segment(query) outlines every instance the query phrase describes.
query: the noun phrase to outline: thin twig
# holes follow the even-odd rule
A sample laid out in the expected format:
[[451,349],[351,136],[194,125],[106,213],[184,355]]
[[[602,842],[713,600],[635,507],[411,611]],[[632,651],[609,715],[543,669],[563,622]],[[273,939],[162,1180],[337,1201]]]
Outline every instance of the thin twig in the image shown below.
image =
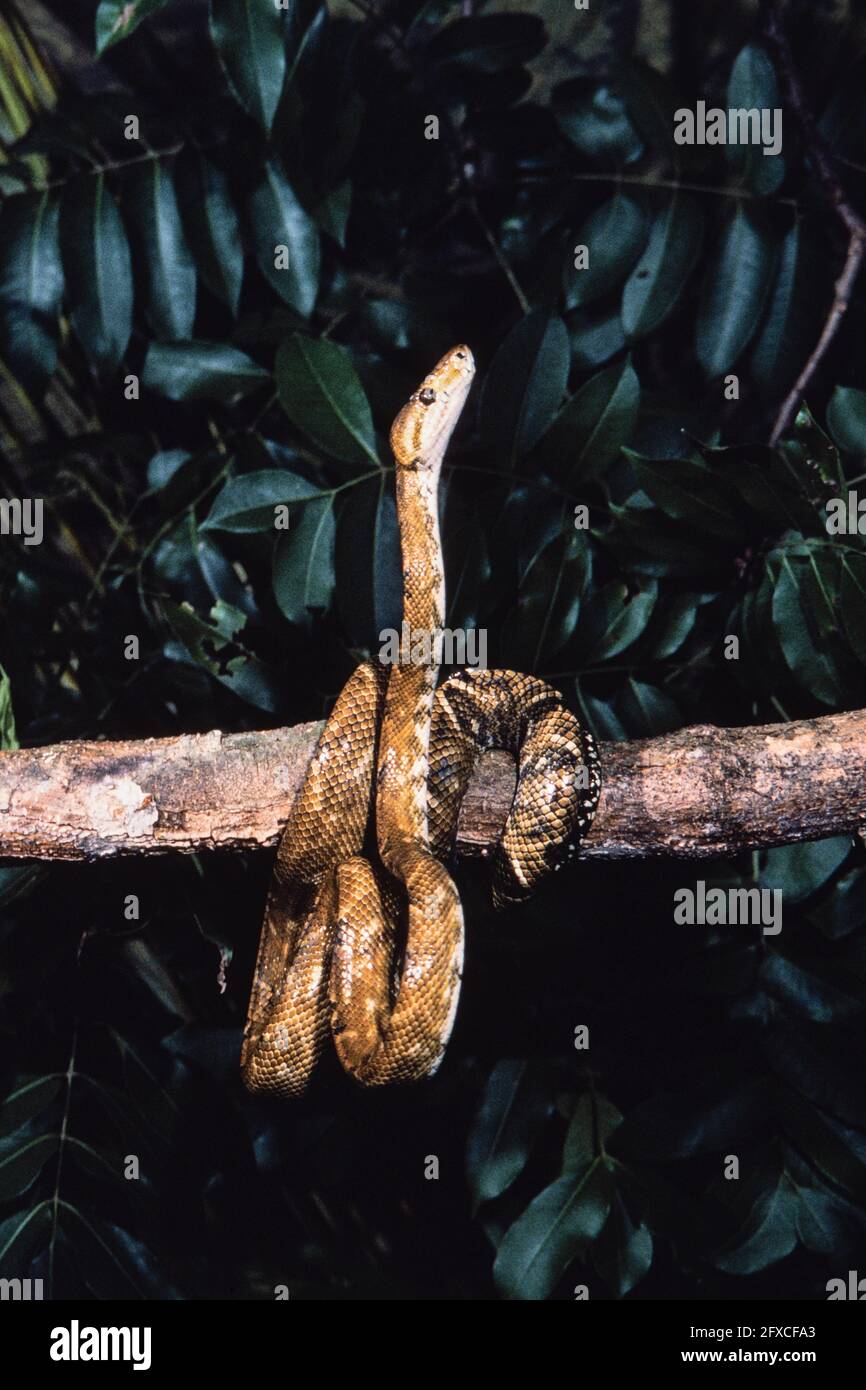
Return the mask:
[[470,203],[471,209],[493,254],[496,261],[508,282],[524,315],[530,312],[530,304],[508,260],[480,211],[474,199]]

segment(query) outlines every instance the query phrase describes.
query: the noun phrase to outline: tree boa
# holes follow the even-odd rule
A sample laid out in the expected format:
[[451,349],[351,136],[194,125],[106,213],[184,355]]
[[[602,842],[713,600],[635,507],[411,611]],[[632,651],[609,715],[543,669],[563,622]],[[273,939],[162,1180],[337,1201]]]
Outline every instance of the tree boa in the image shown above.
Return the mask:
[[[601,786],[596,744],[546,683],[516,672],[466,669],[437,686],[436,656],[430,664],[360,665],[346,683],[324,728],[281,838],[264,920],[241,1054],[242,1077],[250,1090],[292,1097],[305,1091],[329,1033],[345,1070],[366,1086],[421,1079],[434,1073],[442,1060],[456,1012],[463,965],[464,927],[460,896],[445,862],[453,852],[459,806],[476,761],[487,748],[509,749],[518,759],[518,777],[512,808],[494,857],[493,894],[497,906],[515,902],[529,894],[544,875],[574,854],[594,815]],[[438,512],[438,481],[446,448],[475,376],[472,353],[462,345],[446,354],[416,390],[391,426],[404,587],[403,620],[411,633],[440,633],[445,621],[445,587]]]

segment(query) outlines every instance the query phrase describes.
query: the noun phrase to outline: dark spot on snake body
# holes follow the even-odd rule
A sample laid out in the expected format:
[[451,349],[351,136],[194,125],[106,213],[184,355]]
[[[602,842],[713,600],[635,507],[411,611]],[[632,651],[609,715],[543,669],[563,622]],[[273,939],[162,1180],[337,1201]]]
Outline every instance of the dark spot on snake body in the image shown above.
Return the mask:
[[433,388],[425,387],[419,393],[418,398],[421,403],[426,406],[434,402],[436,398],[436,393]]
[[539,696],[537,700],[533,702],[531,709],[531,716],[534,720],[556,712],[561,708],[561,700],[552,694]]

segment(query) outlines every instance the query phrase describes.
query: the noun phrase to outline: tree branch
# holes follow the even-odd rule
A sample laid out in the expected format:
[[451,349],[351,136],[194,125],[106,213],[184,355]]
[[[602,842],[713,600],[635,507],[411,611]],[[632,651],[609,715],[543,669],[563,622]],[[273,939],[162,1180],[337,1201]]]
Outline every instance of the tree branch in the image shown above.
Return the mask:
[[[0,858],[90,859],[121,855],[191,852],[216,848],[247,849],[274,845],[309,761],[321,724],[304,724],[293,728],[235,734],[211,733],[166,739],[104,743],[76,742],[0,754]],[[735,729],[695,726],[660,738],[600,746],[604,781],[598,814],[581,852],[586,858],[613,859],[662,855],[689,858],[724,856],[750,849],[861,831],[866,824],[866,714],[865,710],[787,724]],[[487,754],[481,763],[462,806],[457,848],[462,855],[480,854],[498,841],[515,784],[512,758],[504,754]]]

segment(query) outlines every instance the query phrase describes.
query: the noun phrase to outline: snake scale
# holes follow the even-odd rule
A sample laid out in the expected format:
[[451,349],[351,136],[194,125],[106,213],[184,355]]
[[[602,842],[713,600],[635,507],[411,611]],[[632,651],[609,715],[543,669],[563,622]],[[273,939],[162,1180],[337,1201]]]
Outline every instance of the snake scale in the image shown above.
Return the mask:
[[[505,749],[516,755],[518,773],[514,799],[493,863],[493,897],[497,906],[517,902],[572,855],[592,820],[600,790],[599,760],[593,739],[544,681],[512,671],[462,670],[437,686],[438,666],[402,658],[391,667],[367,661],[356,669],[334,704],[281,837],[260,941],[241,1055],[243,1081],[253,1091],[294,1098],[304,1092],[330,1034],[344,1070],[367,1087],[419,1079],[433,1074],[442,1060],[455,1016],[463,967],[464,927],[460,896],[446,864],[453,852],[460,803],[478,757],[489,748]],[[391,428],[403,572],[403,620],[413,634],[440,632],[445,620],[445,584],[438,515],[438,483],[445,451],[468,395],[475,370],[470,349],[459,345],[444,356],[403,407]]]

